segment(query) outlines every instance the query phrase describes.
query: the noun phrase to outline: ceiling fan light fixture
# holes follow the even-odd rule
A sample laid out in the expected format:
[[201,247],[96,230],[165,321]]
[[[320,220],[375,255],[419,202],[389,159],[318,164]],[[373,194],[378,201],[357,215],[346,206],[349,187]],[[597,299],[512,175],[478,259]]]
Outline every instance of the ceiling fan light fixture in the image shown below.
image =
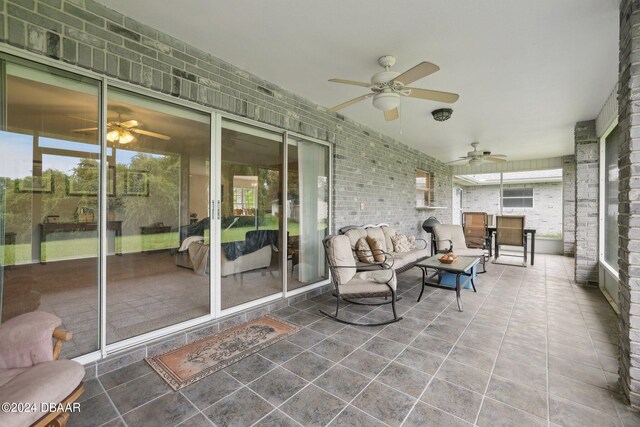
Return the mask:
[[119,140],[120,138],[120,134],[118,130],[116,129],[109,131],[106,136],[106,139],[110,142],[115,142]]
[[440,122],[448,120],[451,116],[453,111],[451,108],[440,108],[442,109],[437,109],[432,111],[431,113],[433,117],[436,121],[440,121]]
[[135,138],[133,134],[127,131],[125,131],[121,133],[119,141],[120,144],[127,144],[133,141],[134,141]]
[[389,111],[394,109],[398,107],[400,103],[400,95],[396,93],[390,92],[383,92],[375,95],[373,99],[373,106],[378,109],[384,111]]
[[107,133],[106,138],[109,142],[116,142],[120,144],[127,144],[135,140],[134,135],[130,132],[126,130],[120,129],[113,129]]

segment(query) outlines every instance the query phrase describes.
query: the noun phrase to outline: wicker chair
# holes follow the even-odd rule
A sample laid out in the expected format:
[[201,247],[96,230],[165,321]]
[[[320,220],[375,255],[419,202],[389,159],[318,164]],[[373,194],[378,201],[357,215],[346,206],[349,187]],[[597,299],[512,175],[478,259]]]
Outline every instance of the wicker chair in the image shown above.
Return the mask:
[[525,216],[496,216],[496,232],[495,243],[494,262],[500,255],[500,245],[514,246],[523,247],[524,266],[526,266],[527,260],[527,236],[524,230]]
[[[339,322],[352,325],[369,326],[377,326],[397,322],[403,318],[397,315],[395,304],[398,299],[396,291],[397,287],[396,273],[393,268],[393,259],[387,253],[381,253],[385,256],[383,261],[375,262],[380,268],[372,271],[357,272],[356,262],[353,256],[349,238],[344,235],[330,235],[323,240],[326,258],[329,266],[336,299],[336,309],[334,314],[320,310],[321,313]],[[393,318],[384,321],[373,323],[365,323],[353,322],[340,317],[340,300],[359,305],[378,305],[391,304]],[[364,302],[359,299],[375,298],[374,302]]]

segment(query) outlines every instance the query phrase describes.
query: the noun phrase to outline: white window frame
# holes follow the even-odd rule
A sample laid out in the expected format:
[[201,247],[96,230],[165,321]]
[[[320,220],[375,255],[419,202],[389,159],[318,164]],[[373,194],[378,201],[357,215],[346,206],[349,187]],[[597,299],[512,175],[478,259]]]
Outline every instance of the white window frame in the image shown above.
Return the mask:
[[[533,187],[513,188],[504,188],[504,186],[501,186],[501,206],[505,209],[519,209],[517,210],[526,209],[534,209],[535,205],[535,193]],[[532,206],[522,207],[510,207],[504,205],[504,200],[511,200],[516,199],[531,199]],[[515,190],[513,189],[524,190],[531,190],[531,197],[526,196],[512,197],[504,197],[504,190]],[[502,172],[501,175],[502,177]]]

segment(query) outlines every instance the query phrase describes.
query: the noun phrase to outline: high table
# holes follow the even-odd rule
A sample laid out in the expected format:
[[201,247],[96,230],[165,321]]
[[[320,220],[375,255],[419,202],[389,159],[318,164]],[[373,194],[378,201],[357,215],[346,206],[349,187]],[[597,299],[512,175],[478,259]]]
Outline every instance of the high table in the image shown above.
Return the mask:
[[[414,264],[422,270],[422,289],[417,301],[419,302],[426,286],[441,288],[442,289],[455,290],[458,307],[459,311],[462,311],[462,303],[460,295],[461,288],[470,281],[472,287],[475,293],[476,291],[473,271],[481,260],[477,257],[469,257],[461,256],[451,264],[441,263],[438,259],[444,255],[439,254]],[[442,274],[449,273],[456,276],[456,280],[455,287],[441,284]],[[427,269],[431,268],[436,271],[431,276],[427,277]],[[461,282],[461,276],[465,278]],[[438,279],[435,282],[436,275]]]
[[[533,266],[534,264],[535,250],[535,241],[536,229],[529,228],[525,228],[523,232],[529,235],[530,235],[531,247],[531,265]],[[487,227],[487,229],[491,246],[493,243],[493,235],[496,231],[496,227]]]

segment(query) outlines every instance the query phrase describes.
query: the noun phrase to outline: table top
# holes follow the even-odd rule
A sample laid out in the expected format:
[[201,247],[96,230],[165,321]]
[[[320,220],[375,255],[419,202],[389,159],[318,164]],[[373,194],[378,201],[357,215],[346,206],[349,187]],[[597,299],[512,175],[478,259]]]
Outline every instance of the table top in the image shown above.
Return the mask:
[[459,256],[457,260],[451,264],[446,264],[439,261],[443,254],[438,254],[417,263],[416,266],[423,267],[432,268],[455,273],[465,272],[469,271],[472,267],[480,262],[480,258],[478,257]]
[[[536,233],[536,229],[530,228],[524,228],[523,230],[525,233],[534,234]],[[497,228],[494,226],[488,226],[487,228],[488,232],[495,232]]]

